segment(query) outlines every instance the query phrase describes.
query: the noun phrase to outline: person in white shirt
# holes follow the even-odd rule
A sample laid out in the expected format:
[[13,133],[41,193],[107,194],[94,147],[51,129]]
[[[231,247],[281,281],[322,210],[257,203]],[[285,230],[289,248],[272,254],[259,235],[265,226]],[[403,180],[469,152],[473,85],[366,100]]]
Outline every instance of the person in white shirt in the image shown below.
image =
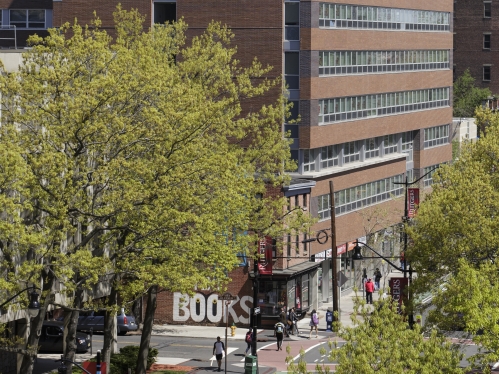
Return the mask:
[[213,354],[214,356],[215,354],[218,365],[218,372],[222,371],[221,370],[221,365],[223,356],[223,352],[225,351],[224,343],[222,342],[221,341],[219,336],[218,335],[217,340],[214,344],[213,349]]

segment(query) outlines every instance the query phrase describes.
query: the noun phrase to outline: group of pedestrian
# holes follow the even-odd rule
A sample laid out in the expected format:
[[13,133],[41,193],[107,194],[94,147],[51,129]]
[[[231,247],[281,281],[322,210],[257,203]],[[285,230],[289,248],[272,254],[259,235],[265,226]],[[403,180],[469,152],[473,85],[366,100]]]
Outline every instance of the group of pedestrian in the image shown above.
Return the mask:
[[372,296],[374,291],[380,290],[380,283],[382,276],[380,271],[377,267],[374,273],[374,283],[372,282],[372,278],[368,278],[364,285],[364,287],[366,295],[366,303],[369,304],[373,304],[373,301]]
[[[290,330],[293,335],[295,329],[298,336],[299,332],[297,324],[298,319],[295,312],[294,308],[290,309],[286,319],[286,315],[284,307],[281,312],[279,321],[275,324],[274,329],[274,334],[277,339],[277,351],[282,350],[282,343],[285,333],[288,338]],[[311,313],[311,318],[309,323],[310,329],[309,339],[310,339],[313,331],[315,330],[317,339],[318,337],[318,331],[319,317],[315,309]]]

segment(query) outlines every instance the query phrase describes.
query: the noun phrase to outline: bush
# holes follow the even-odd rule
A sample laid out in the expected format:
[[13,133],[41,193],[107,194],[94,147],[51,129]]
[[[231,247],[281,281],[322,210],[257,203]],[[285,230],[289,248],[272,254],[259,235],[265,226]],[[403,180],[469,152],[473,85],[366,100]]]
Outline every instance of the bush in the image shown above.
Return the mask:
[[[111,355],[111,361],[110,374],[118,374],[127,373],[128,368],[132,369],[132,372],[135,372],[138,355],[140,347],[138,346],[125,346],[120,349],[120,353]],[[159,351],[155,348],[149,348],[149,352],[147,362],[147,368],[148,370],[156,360]]]
[[[128,373],[129,367],[135,373],[137,359],[140,346],[125,346],[120,349],[120,353],[114,354],[111,355],[110,363],[110,367],[108,371],[109,374],[124,374]],[[148,370],[156,360],[159,351],[155,348],[149,348],[149,352],[147,362],[147,368]],[[84,373],[76,367],[74,365],[73,370],[73,374],[79,373]],[[88,360],[92,362],[96,362],[96,357]]]

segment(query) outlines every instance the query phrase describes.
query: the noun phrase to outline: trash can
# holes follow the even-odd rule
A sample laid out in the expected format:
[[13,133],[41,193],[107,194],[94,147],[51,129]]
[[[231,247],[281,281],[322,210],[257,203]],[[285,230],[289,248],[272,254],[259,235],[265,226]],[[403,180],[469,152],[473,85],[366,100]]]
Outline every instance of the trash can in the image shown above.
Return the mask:
[[326,331],[332,332],[332,325],[334,320],[334,316],[332,311],[328,309],[326,312],[326,320],[327,326]]
[[258,373],[258,369],[257,358],[256,356],[249,355],[245,357],[245,367],[244,365],[245,370],[245,374],[256,374]]

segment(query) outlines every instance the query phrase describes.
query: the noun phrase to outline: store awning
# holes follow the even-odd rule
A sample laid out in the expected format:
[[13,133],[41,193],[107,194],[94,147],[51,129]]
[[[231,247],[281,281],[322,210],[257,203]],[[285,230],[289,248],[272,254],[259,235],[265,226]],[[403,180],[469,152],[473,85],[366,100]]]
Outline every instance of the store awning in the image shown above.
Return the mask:
[[[311,262],[307,261],[290,267],[286,269],[273,269],[273,275],[260,275],[260,278],[266,279],[272,277],[287,278],[295,276],[304,273],[306,273],[312,270],[321,266],[321,262]],[[249,273],[250,278],[254,278],[254,274],[252,270]]]

